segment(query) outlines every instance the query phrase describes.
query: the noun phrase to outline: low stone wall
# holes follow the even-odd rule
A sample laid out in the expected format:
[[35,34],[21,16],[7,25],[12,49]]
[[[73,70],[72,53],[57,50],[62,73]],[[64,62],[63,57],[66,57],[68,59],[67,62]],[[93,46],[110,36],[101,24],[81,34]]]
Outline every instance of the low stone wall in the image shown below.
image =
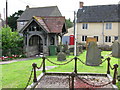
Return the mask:
[[36,44],[35,46],[30,46],[28,47],[27,56],[33,56],[39,53],[39,48]]

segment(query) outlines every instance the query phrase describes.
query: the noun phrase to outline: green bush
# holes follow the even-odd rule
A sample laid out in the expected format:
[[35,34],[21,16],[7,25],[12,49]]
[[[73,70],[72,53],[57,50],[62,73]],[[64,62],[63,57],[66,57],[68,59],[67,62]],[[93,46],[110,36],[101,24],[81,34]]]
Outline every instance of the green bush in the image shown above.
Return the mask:
[[22,55],[23,53],[23,37],[19,36],[19,33],[17,32],[12,32],[11,28],[7,27],[8,28],[2,28],[0,31],[0,32],[2,35],[2,40],[1,38],[2,42],[2,56],[7,56],[18,55]]

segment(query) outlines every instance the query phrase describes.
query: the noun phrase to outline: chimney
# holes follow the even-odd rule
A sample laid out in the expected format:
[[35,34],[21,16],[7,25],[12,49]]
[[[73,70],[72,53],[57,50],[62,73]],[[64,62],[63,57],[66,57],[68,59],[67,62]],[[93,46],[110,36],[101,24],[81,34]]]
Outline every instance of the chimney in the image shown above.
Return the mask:
[[82,9],[84,4],[84,2],[80,2],[79,5],[80,5],[80,9]]
[[1,12],[0,14],[0,20],[1,18]]
[[29,5],[27,5],[26,8],[26,10],[29,9]]

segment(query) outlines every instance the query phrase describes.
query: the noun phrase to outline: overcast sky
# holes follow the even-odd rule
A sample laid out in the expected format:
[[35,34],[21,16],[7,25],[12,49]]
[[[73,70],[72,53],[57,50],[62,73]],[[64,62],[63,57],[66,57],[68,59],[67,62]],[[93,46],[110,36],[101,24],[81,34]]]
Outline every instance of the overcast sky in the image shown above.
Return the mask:
[[[70,18],[73,19],[73,12],[78,10],[79,6],[79,2],[81,1],[85,3],[84,4],[85,6],[98,5],[118,4],[118,3],[120,0],[8,0],[8,15],[11,15],[15,12],[19,10],[25,10],[27,4],[28,5],[31,7],[37,7],[52,6],[58,6],[58,7],[64,17],[65,16],[66,18]],[[6,0],[0,0],[0,12],[2,15],[3,20],[4,18],[4,11]]]

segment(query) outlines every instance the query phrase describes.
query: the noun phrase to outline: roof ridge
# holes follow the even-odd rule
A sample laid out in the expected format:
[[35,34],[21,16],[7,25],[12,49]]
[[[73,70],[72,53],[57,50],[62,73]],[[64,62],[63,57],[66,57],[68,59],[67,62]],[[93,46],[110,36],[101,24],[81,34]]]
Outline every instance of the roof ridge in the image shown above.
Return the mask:
[[31,7],[28,9],[34,9],[43,8],[47,8],[56,7],[58,6],[46,6],[42,7]]
[[117,6],[119,4],[108,4],[104,5],[97,5],[85,6],[83,7],[87,7],[98,6]]

